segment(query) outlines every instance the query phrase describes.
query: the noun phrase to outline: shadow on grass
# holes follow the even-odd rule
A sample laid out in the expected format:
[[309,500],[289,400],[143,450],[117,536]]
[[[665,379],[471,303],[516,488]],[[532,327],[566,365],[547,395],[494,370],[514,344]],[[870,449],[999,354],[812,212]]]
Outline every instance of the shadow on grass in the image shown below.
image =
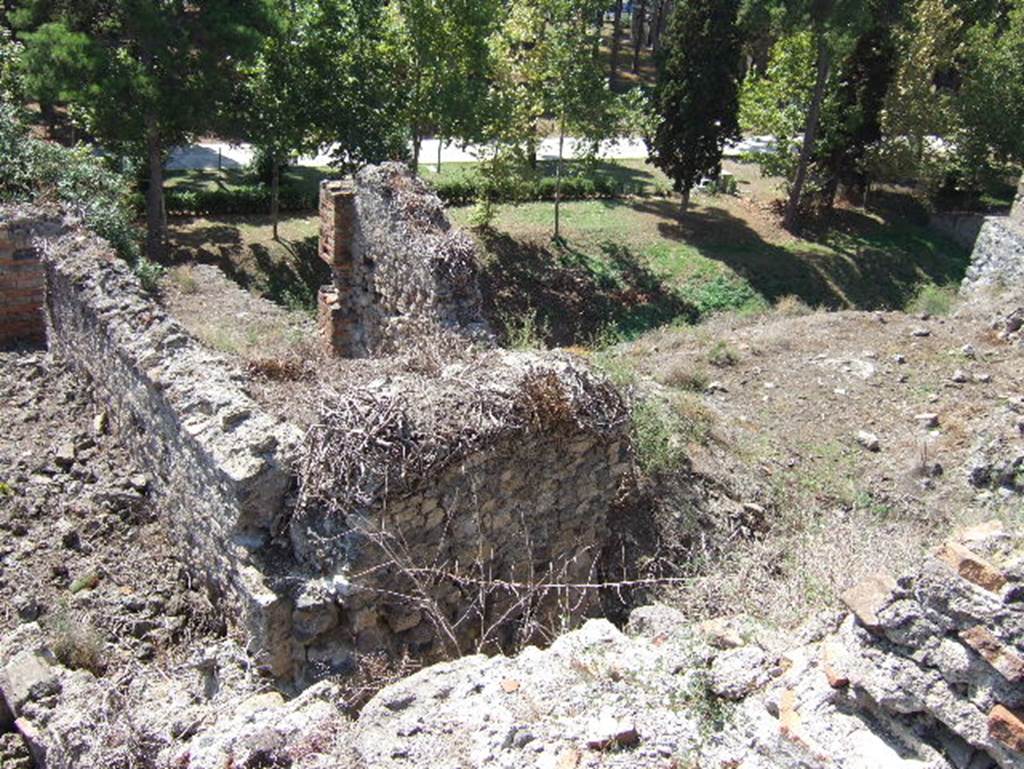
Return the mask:
[[293,310],[301,309],[311,312],[316,311],[319,288],[331,281],[331,270],[318,254],[318,236],[311,236],[300,240],[281,242],[289,254],[289,260],[275,260],[268,249],[263,244],[253,244],[250,249],[259,271],[265,282],[263,289],[266,296],[275,302]]
[[919,212],[904,211],[900,216],[877,218],[852,209],[838,209],[805,227],[802,240],[780,245],[767,242],[742,220],[721,207],[707,206],[681,216],[670,201],[640,201],[637,208],[662,216],[658,229],[663,238],[691,245],[704,257],[720,262],[731,269],[772,304],[785,295],[795,295],[809,305],[829,308],[882,309],[902,308],[915,294],[922,282],[944,285],[962,280],[970,256],[963,248],[921,224]]
[[318,235],[294,240],[280,240],[279,245],[284,254],[274,255],[265,243],[244,243],[238,228],[228,224],[210,224],[186,231],[176,230],[171,237],[170,265],[194,262],[216,266],[229,278],[243,288],[258,292],[275,302],[291,309],[315,310],[319,287],[330,282],[330,269],[318,256]]
[[549,345],[564,346],[588,343],[612,326],[621,334],[630,336],[675,320],[694,321],[697,311],[646,267],[632,251],[618,244],[604,243],[599,246],[601,254],[589,254],[569,246],[556,244],[546,245],[516,239],[488,228],[479,234],[489,257],[482,268],[480,279],[486,312],[494,327],[499,329],[533,315],[544,341]]

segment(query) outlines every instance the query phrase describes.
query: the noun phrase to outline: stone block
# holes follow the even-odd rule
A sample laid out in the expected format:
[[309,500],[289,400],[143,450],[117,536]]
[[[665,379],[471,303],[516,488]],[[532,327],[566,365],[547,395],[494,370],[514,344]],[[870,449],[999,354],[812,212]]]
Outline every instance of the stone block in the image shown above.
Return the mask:
[[867,579],[844,592],[841,597],[844,603],[864,626],[870,629],[877,629],[880,625],[878,614],[891,600],[892,593],[896,586],[895,580],[888,574],[882,573]]
[[960,576],[976,585],[992,592],[999,592],[1006,583],[1006,578],[997,568],[990,563],[959,543],[951,540],[946,542],[937,553],[938,557]]
[[36,651],[24,651],[12,658],[0,673],[0,694],[7,705],[9,712],[16,716],[20,715],[22,709],[26,703],[55,694],[60,690],[59,678],[47,660]]
[[1019,683],[1024,680],[1024,661],[1016,652],[1009,648],[993,635],[991,631],[980,625],[961,632],[959,636],[962,641],[980,655],[985,660],[1010,683]]
[[991,710],[988,717],[988,731],[990,736],[1015,752],[1024,753],[1024,723],[1019,713],[1014,712],[1000,704],[996,704]]

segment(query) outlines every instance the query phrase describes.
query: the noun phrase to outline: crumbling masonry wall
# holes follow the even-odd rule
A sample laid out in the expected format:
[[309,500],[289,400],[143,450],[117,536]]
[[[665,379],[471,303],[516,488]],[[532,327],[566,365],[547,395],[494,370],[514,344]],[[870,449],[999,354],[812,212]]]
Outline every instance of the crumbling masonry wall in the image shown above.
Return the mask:
[[390,163],[364,168],[353,178],[322,183],[320,208],[321,226],[320,255],[332,269],[334,283],[320,291],[320,315],[322,332],[332,353],[348,358],[389,354],[411,349],[428,339],[436,346],[454,348],[490,341],[490,334],[482,315],[473,240],[465,233],[452,228],[437,196],[402,164]]
[[142,290],[128,266],[118,259],[107,243],[57,219],[36,214],[36,225],[25,225],[34,232],[45,263],[47,335],[50,347],[76,366],[91,381],[116,430],[137,451],[152,473],[161,498],[161,515],[179,543],[184,560],[221,600],[228,616],[243,625],[257,648],[271,648],[280,629],[275,615],[282,602],[265,584],[259,556],[284,512],[284,499],[294,482],[291,456],[300,441],[298,431],[261,411],[240,389],[237,373],[224,360],[200,346]]
[[[244,392],[245,376],[236,364],[202,347],[148,294],[106,243],[58,217],[26,209],[0,209],[5,221],[17,212],[45,266],[48,344],[91,380],[115,430],[135,448],[153,475],[161,517],[181,545],[182,558],[210,588],[261,664],[281,682],[301,687],[332,673],[353,671],[363,654],[384,652],[432,658],[505,644],[561,628],[593,608],[594,591],[549,590],[550,583],[592,582],[622,480],[631,467],[625,406],[619,393],[576,357],[555,353],[516,353],[492,349],[488,332],[480,319],[473,244],[438,223],[441,211],[405,172],[369,169],[354,179],[364,298],[383,285],[385,301],[363,305],[355,337],[363,354],[380,348],[403,353],[372,365],[384,374],[372,381],[360,368],[324,371],[333,389],[323,396],[316,426],[306,434],[264,410]],[[394,232],[423,234],[398,293],[401,254]]]
[[295,555],[309,568],[325,570],[325,580],[308,584],[303,605],[337,602],[339,611],[321,611],[310,658],[325,667],[345,665],[344,655],[384,648],[428,657],[506,647],[561,627],[594,608],[596,592],[550,589],[544,586],[595,582],[601,552],[609,538],[608,511],[630,466],[626,414],[620,395],[570,356],[501,352],[447,366],[437,377],[409,373],[326,399],[318,425],[308,434],[300,504],[290,526]]
[[1014,203],[1008,216],[986,217],[975,242],[970,264],[961,286],[961,293],[968,293],[979,288],[1015,287],[1024,284],[1024,176],[1022,176]]

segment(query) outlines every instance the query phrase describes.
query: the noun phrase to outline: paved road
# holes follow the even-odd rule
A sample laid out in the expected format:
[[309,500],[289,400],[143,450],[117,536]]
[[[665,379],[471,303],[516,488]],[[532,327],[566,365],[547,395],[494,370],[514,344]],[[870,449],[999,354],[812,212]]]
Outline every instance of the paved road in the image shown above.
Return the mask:
[[[167,168],[171,170],[229,168],[239,168],[248,165],[254,155],[251,145],[204,142],[173,150]],[[643,141],[635,138],[625,138],[606,143],[602,146],[601,157],[608,159],[647,159],[647,150]],[[763,152],[771,146],[771,137],[757,136],[747,138],[735,144],[728,145],[725,152],[727,157],[734,157],[748,152],[755,153]],[[445,144],[441,150],[442,163],[477,161],[477,147],[461,148],[452,144]],[[437,160],[438,140],[428,139],[423,142],[421,150],[421,162],[428,168]],[[331,160],[331,147],[319,155],[299,158],[298,165],[313,166],[327,166]],[[538,154],[541,159],[553,159],[557,157],[558,139],[546,139],[539,145]],[[566,157],[572,157],[577,140],[569,138],[566,142]]]

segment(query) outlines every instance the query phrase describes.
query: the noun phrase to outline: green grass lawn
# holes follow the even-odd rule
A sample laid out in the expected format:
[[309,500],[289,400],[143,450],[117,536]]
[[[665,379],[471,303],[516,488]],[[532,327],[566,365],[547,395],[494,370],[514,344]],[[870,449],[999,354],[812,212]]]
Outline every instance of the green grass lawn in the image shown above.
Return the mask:
[[[957,283],[962,277],[969,254],[910,216],[842,209],[796,238],[778,229],[772,217],[755,207],[750,200],[737,197],[698,195],[691,210],[682,217],[674,200],[612,200],[563,203],[561,243],[552,242],[553,203],[532,203],[502,207],[491,227],[477,233],[484,257],[483,281],[491,315],[520,327],[528,317],[551,344],[580,344],[611,330],[626,337],[669,322],[690,322],[719,311],[757,312],[790,295],[813,307],[871,309],[902,308],[915,297],[921,285]],[[462,225],[472,220],[470,208],[453,210],[453,218]]]
[[[498,327],[532,326],[549,345],[589,344],[598,338],[632,336],[666,323],[692,322],[718,311],[757,312],[790,295],[813,307],[874,309],[905,307],[925,284],[948,285],[961,280],[969,254],[927,227],[927,217],[904,196],[879,197],[879,210],[838,209],[827,219],[810,225],[799,239],[780,229],[766,204],[777,195],[777,182],[760,178],[755,168],[744,164],[727,164],[739,181],[740,196],[697,194],[690,211],[681,216],[676,198],[644,198],[567,202],[562,205],[562,241],[552,241],[554,204],[542,202],[500,206],[492,226],[474,231],[481,248],[481,281],[488,313]],[[303,215],[284,218],[279,242],[271,238],[269,217],[221,217],[172,220],[173,260],[215,262],[242,284],[291,305],[297,296],[311,299],[328,274],[316,254],[317,218]],[[638,162],[619,166],[653,184],[661,183],[657,173]],[[453,222],[468,227],[473,215],[471,206],[451,209]],[[472,172],[463,163],[442,166],[442,175]],[[212,175],[204,180],[194,177],[190,183],[230,184],[233,180]]]
[[[195,169],[171,171],[166,172],[165,188],[169,190],[188,191],[213,190],[227,190],[250,186],[256,183],[245,168],[227,168],[225,169]],[[290,166],[282,174],[281,183],[298,189],[315,197],[318,192],[320,182],[326,178],[336,178],[341,175],[337,170],[329,167]]]

